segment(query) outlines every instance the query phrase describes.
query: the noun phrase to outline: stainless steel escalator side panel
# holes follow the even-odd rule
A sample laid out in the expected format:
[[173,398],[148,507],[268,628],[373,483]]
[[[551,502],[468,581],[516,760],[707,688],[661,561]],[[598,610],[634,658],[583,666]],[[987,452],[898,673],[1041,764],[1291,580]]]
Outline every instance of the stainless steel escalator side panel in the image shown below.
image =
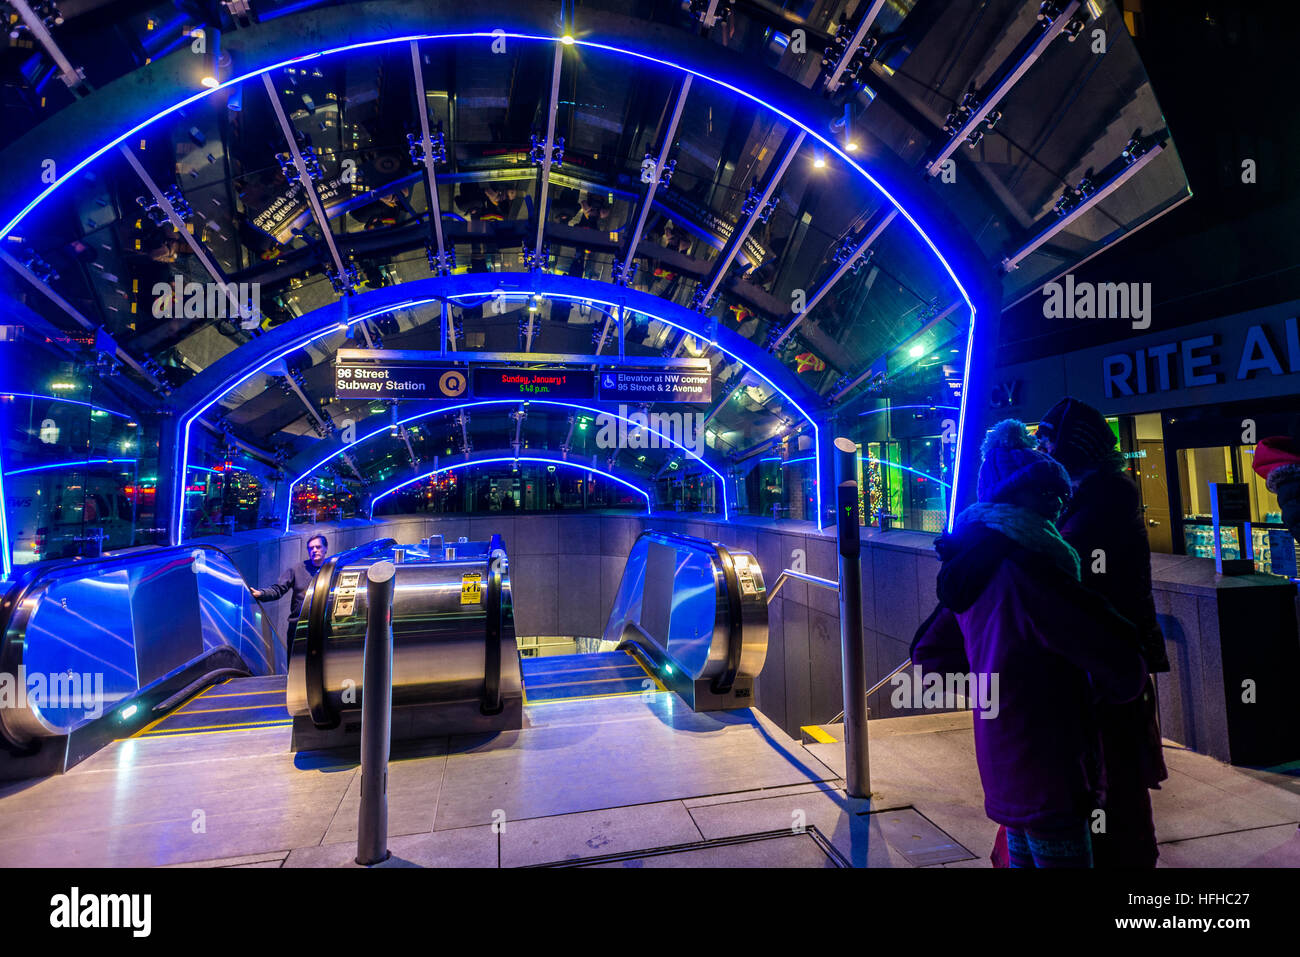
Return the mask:
[[692,681],[712,681],[728,669],[732,625],[731,604],[733,590],[738,604],[740,649],[737,676],[756,678],[765,663],[768,643],[767,594],[761,567],[752,553],[687,536],[648,531],[641,535],[631,549],[602,638],[607,642],[620,643],[630,638],[642,645],[651,645],[646,650]]
[[32,568],[22,587],[0,643],[0,674],[20,688],[12,707],[0,708],[0,730],[11,743],[21,746],[36,738],[66,736],[182,671],[188,665],[225,647],[237,653],[252,674],[284,673],[286,652],[229,556],[215,546],[195,545],[176,548],[153,549],[99,559],[59,561]]
[[[414,561],[409,560],[396,566],[392,621],[394,643],[392,673],[394,707],[479,700],[484,691],[487,617],[486,559]],[[342,566],[328,597],[323,669],[326,702],[333,712],[358,709],[361,703],[367,597],[364,582],[368,561]],[[522,680],[510,601],[508,572],[502,582],[501,660],[502,669],[500,685],[502,697],[522,697]],[[296,650],[290,665],[287,706],[290,716],[308,716],[305,657]],[[465,602],[466,577],[477,575],[482,585],[477,601]]]

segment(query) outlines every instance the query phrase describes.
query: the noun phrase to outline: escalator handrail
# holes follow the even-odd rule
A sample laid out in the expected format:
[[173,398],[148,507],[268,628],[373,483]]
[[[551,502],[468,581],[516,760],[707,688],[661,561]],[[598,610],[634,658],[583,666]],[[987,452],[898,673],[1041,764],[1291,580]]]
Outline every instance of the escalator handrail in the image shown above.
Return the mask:
[[661,530],[649,529],[641,532],[640,537],[658,540],[664,543],[690,546],[702,551],[715,552],[720,546],[716,542],[703,538],[682,533],[672,532]]
[[[388,549],[398,544],[393,538],[375,540],[329,557],[313,579],[312,587],[304,598],[304,606],[300,611],[300,620],[307,618],[305,658],[304,663],[308,709],[313,723],[318,729],[325,730],[337,727],[341,717],[332,711],[327,701],[324,672],[324,650],[328,599],[340,569],[346,564]],[[290,643],[296,639],[290,635]]]
[[683,533],[651,529],[642,531],[640,537],[671,545],[692,547],[698,551],[708,553],[722,571],[723,593],[722,597],[728,617],[726,663],[722,672],[713,678],[711,686],[714,693],[725,694],[730,692],[739,673],[743,649],[743,615],[739,581],[730,551],[718,542]]
[[191,555],[197,550],[214,552],[223,556],[238,573],[238,566],[225,550],[215,545],[204,543],[185,544],[142,549],[122,554],[56,559],[23,567],[20,574],[13,579],[0,602],[0,661],[4,660],[4,655],[13,615],[34,588],[51,578],[62,577],[59,573],[82,568],[94,570],[80,577],[96,577],[104,571],[120,564],[132,564],[186,554]]
[[726,664],[724,671],[715,677],[711,686],[715,694],[726,694],[731,691],[739,671],[743,647],[743,625],[740,586],[733,559],[728,549],[720,544],[713,543],[723,573],[724,597],[728,613],[728,630]]
[[498,549],[505,553],[505,543],[499,534],[494,533],[488,541],[487,556],[487,619],[484,623],[485,641],[483,656],[483,702],[481,710],[485,714],[500,714],[503,706],[501,699],[501,633],[502,621],[501,606],[505,575],[500,568],[496,567],[495,556]]

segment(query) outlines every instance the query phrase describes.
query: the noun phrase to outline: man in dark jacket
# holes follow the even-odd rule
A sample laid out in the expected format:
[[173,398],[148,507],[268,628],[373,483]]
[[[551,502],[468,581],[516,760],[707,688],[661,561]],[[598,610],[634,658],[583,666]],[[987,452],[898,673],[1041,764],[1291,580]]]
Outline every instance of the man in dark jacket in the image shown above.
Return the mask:
[[287,567],[276,583],[267,589],[250,589],[255,599],[268,602],[278,600],[287,592],[292,591],[287,634],[288,646],[292,648],[294,631],[300,614],[305,594],[326,559],[329,543],[323,534],[315,534],[307,542],[308,560]]
[[1099,743],[1092,715],[1095,701],[1128,701],[1141,692],[1146,675],[1133,630],[1104,600],[1080,586],[1079,555],[1059,536],[1053,522],[1069,492],[1068,476],[1054,460],[1032,449],[1032,441],[1021,422],[1007,420],[997,426],[985,442],[978,482],[979,502],[961,513],[952,533],[935,542],[942,562],[936,586],[940,604],[914,638],[911,658],[925,673],[970,674],[999,689],[1000,701],[974,719],[975,749],[989,818],[1005,826],[1012,867],[1091,867],[1090,827],[1099,788]]
[[[1149,546],[1138,486],[1126,473],[1126,464],[1115,434],[1100,411],[1068,396],[1051,408],[1039,424],[1038,442],[1069,474],[1074,491],[1057,524],[1062,535],[1081,556],[1083,584],[1106,598],[1116,610],[1138,628],[1139,646],[1149,672],[1168,672],[1170,668],[1152,596]],[[1148,677],[1143,693],[1135,701],[1098,707],[1104,760],[1105,782],[1104,819],[1093,837],[1094,863],[1097,868],[1154,868],[1158,855],[1149,791],[1168,776],[1164,762],[1154,682]]]

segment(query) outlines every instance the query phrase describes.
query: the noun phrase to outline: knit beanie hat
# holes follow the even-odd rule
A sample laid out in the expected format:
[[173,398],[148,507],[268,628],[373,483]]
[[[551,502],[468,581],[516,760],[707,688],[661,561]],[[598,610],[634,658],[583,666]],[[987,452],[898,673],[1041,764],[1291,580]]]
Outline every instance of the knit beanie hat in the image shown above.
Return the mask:
[[1300,470],[1300,446],[1291,438],[1283,436],[1272,436],[1260,440],[1255,449],[1252,465],[1255,472],[1265,480],[1270,491],[1276,492],[1277,479]]
[[985,439],[981,450],[983,457],[978,476],[977,494],[980,502],[995,502],[1006,501],[1022,490],[1029,489],[1057,494],[1064,499],[1069,496],[1071,488],[1069,478],[1064,468],[1050,457],[1033,449],[1034,442],[1023,423],[1014,419],[1007,419],[996,424]]
[[1101,468],[1124,469],[1125,463],[1115,435],[1102,413],[1092,406],[1070,397],[1062,399],[1051,408],[1039,424],[1039,438],[1049,438],[1055,442],[1054,458],[1063,465],[1069,474],[1076,477],[1087,470]]

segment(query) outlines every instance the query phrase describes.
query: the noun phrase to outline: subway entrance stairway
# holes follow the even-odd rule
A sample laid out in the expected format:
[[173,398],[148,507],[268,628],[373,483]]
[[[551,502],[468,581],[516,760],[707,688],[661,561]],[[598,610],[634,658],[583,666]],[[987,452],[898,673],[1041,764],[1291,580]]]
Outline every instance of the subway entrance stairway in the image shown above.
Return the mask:
[[[484,715],[484,626],[458,609],[479,564],[481,593],[492,591],[494,543],[420,543],[399,556],[409,573],[394,599],[394,714],[409,708],[406,725],[395,717],[389,780],[389,861],[379,866],[818,867],[985,867],[996,828],[984,814],[968,711],[872,721],[873,798],[846,797],[840,728],[820,727],[801,744],[744,700],[764,634],[742,599],[739,629],[729,596],[766,603],[764,573],[742,552],[720,554],[709,542],[650,532],[635,543],[597,651],[502,660],[495,715]],[[307,659],[313,608],[306,605],[291,661],[283,661],[255,609],[241,602],[242,581],[214,548],[96,567],[98,581],[116,585],[143,612],[167,584],[170,630],[159,632],[145,615],[131,615],[140,688],[113,685],[117,703],[84,727],[67,714],[41,713],[45,726],[68,730],[58,751],[64,766],[0,783],[0,866],[354,866],[360,782],[357,752],[346,740],[354,713],[334,666],[352,653],[349,615],[338,612],[352,570],[370,559],[397,557],[389,540],[340,555],[321,585],[315,620],[339,625],[322,640],[324,667],[294,669]],[[1171,780],[1154,797],[1165,866],[1300,865],[1300,801],[1285,775],[1231,768],[1205,756],[1170,747]],[[44,571],[49,604],[29,602],[5,634],[22,636],[24,660],[41,667],[41,637],[78,609],[76,562]],[[183,661],[147,644],[160,634],[181,635],[181,599],[189,588],[199,609],[196,654]],[[465,683],[419,672],[441,642],[462,662],[474,628],[477,678]],[[37,724],[6,713],[7,761],[50,762],[7,741]],[[498,583],[500,640],[513,642],[507,574]],[[323,703],[338,710],[335,728],[315,727]],[[426,596],[418,616],[401,611],[418,594]],[[709,581],[718,564],[745,572]],[[336,747],[316,747],[314,736],[330,736]],[[324,693],[307,692],[309,670]],[[96,622],[115,621],[109,604]],[[442,732],[403,735],[440,724]],[[479,728],[488,719],[513,727]]]

